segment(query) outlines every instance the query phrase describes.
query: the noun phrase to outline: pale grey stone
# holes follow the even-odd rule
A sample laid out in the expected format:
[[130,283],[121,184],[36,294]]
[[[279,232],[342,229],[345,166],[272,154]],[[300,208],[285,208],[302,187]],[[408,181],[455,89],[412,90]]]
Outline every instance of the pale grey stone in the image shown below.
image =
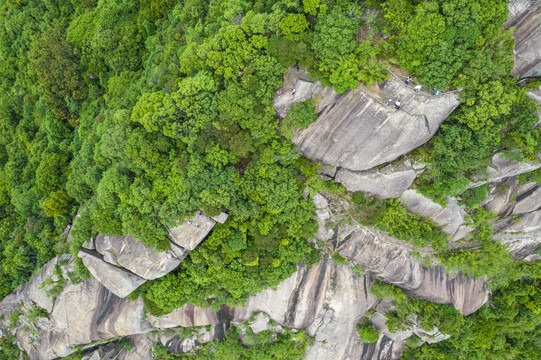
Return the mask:
[[106,263],[99,254],[88,251],[81,250],[78,255],[93,276],[97,280],[118,297],[124,298],[145,282],[147,281],[125,269]]
[[466,214],[463,206],[458,205],[457,199],[446,197],[446,207],[444,208],[439,204],[424,196],[414,190],[406,190],[402,195],[399,201],[406,206],[408,211],[427,217],[432,221],[439,225],[444,233],[450,236],[456,241],[468,235],[474,229],[465,225]]
[[370,320],[374,326],[376,330],[379,330],[382,334],[395,341],[404,341],[413,335],[413,329],[398,330],[394,333],[390,332],[386,324],[387,318],[382,313],[376,312],[371,316]]
[[95,242],[94,244],[95,239],[94,238],[90,238],[90,239],[84,242],[83,241],[82,247],[89,250],[95,250]]
[[219,214],[219,215],[211,217],[213,220],[219,223],[224,224],[228,217],[228,214],[223,212]]
[[382,199],[395,198],[401,195],[413,182],[416,177],[415,171],[410,169],[402,171],[389,169],[386,171],[368,170],[359,172],[355,172],[343,169],[339,169],[335,181],[344,185],[348,191],[356,192],[361,191],[368,195],[374,195]]
[[541,3],[538,1],[529,2],[521,1],[519,2],[513,2],[515,6],[510,6],[511,12],[509,21],[506,23],[507,27],[514,27],[515,49],[514,53],[515,57],[514,68],[512,72],[512,76],[527,77],[537,77],[541,76]]
[[492,183],[498,182],[506,178],[529,172],[537,169],[541,167],[541,162],[524,162],[508,159],[501,153],[496,153],[492,159],[491,166],[487,169],[488,173],[487,177],[483,179],[481,178],[477,181],[468,185],[468,188],[474,188],[487,183],[487,182]]
[[267,314],[263,313],[258,313],[255,318],[249,325],[252,330],[256,334],[269,329],[268,324],[270,320],[270,318]]
[[118,265],[147,280],[152,280],[164,276],[178,266],[188,253],[188,250],[182,250],[173,244],[171,250],[162,252],[158,252],[152,247],[146,245],[131,236],[107,236],[100,233],[96,238],[96,249],[102,254],[104,260],[114,265]]
[[324,209],[322,209],[316,211],[316,215],[320,221],[324,221],[323,222],[329,219],[330,218],[330,214],[328,210]]
[[317,209],[323,209],[327,207],[328,207],[329,204],[327,199],[319,193],[317,193],[317,194],[313,196],[312,200]]
[[214,220],[204,215],[200,215],[197,213],[194,217],[174,228],[168,228],[171,241],[183,248],[189,250],[193,250],[208,234],[212,229],[216,223]]
[[512,214],[523,214],[537,210],[541,207],[541,187],[531,183],[529,187],[524,189],[518,193],[516,199],[516,203],[513,208]]
[[391,161],[425,143],[435,134],[441,123],[459,104],[457,94],[450,93],[439,96],[429,96],[417,93],[394,80],[389,80],[380,85],[380,90],[388,97],[395,99],[400,98],[402,103],[402,110],[398,111],[391,107],[385,107],[383,100],[379,97],[356,90],[337,97],[332,106],[327,106],[320,115],[317,121],[305,129],[297,130],[292,141],[307,158],[331,165],[354,171],[366,170],[383,163]]
[[533,232],[541,230],[541,210],[537,210],[520,216],[519,214],[518,218],[508,218],[501,221],[495,224],[494,228],[498,231],[515,233],[520,232]]

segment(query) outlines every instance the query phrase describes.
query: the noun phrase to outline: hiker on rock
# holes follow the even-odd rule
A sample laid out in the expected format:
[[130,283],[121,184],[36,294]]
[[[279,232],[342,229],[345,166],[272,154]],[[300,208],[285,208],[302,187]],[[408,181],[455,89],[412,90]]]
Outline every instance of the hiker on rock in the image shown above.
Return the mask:
[[396,110],[400,110],[400,104],[401,106],[400,101],[401,100],[397,100],[395,103],[395,108]]
[[389,103],[390,105],[393,101],[393,100],[389,98],[386,102],[385,105],[385,106],[389,106]]
[[409,85],[409,84],[411,81],[412,80],[410,76],[408,76],[405,81],[405,84],[408,85]]
[[420,91],[422,87],[423,86],[419,84],[414,87],[414,91],[418,92],[419,91]]

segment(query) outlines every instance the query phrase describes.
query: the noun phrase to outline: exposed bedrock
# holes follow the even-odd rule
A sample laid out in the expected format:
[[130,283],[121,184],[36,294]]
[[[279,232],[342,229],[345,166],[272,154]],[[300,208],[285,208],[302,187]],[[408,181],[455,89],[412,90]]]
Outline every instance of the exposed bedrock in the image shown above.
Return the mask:
[[479,181],[470,184],[467,188],[474,188],[487,183],[494,183],[499,182],[507,178],[535,170],[541,167],[541,161],[537,162],[530,161],[528,162],[523,162],[506,158],[503,153],[498,153],[493,156],[490,166],[487,169],[488,175],[483,178],[479,177]]
[[109,236],[101,234],[83,244],[84,249],[79,252],[78,256],[82,258],[84,264],[96,279],[116,295],[120,297],[125,297],[142,284],[148,280],[152,280],[163,276],[175,269],[188,254],[192,250],[207,236],[217,222],[224,223],[229,215],[223,213],[215,217],[210,218],[200,212],[190,219],[174,228],[168,228],[170,236],[170,250],[159,252],[132,236]]
[[[326,106],[319,116],[317,121],[305,129],[297,130],[292,141],[306,157],[330,165],[354,171],[367,170],[380,164],[394,160],[427,142],[436,132],[443,121],[459,104],[458,96],[453,93],[436,96],[428,96],[414,91],[395,80],[390,80],[380,84],[380,90],[386,97],[401,101],[402,109],[397,111],[393,106],[386,107],[381,97],[369,94],[358,89],[334,98],[332,103]],[[322,99],[317,106],[321,108]]]
[[387,167],[381,170],[368,170],[356,172],[344,169],[340,169],[336,174],[335,181],[344,185],[348,191],[356,192],[361,191],[368,195],[374,195],[382,199],[395,198],[401,195],[413,182],[416,177],[416,172],[412,169],[408,169],[400,170]]
[[338,236],[340,240],[337,249],[339,254],[350,259],[356,264],[367,270],[369,274],[400,287],[409,295],[433,302],[453,305],[465,315],[472,313],[485,303],[488,298],[485,279],[468,278],[462,275],[453,277],[447,274],[442,266],[423,267],[420,261],[413,259],[410,255],[411,250],[407,247],[392,242],[393,238],[387,238],[375,230],[359,225],[342,227]]
[[414,190],[406,190],[402,195],[399,201],[406,206],[408,211],[414,213],[418,213],[423,216],[427,217],[441,227],[442,232],[450,236],[455,240],[461,239],[468,235],[474,229],[465,225],[466,214],[464,210],[464,206],[459,205],[455,198],[447,197],[445,208],[419,193]]
[[510,1],[509,6],[509,18],[506,26],[515,28],[514,36],[515,40],[515,65],[512,74],[513,76],[528,77],[537,77],[541,76],[541,2],[533,0],[520,0],[516,1]]

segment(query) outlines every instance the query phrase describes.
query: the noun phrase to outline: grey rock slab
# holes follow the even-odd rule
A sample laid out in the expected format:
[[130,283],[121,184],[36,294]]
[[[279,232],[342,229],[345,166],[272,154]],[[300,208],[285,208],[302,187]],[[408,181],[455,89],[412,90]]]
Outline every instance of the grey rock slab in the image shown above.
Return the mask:
[[493,156],[491,163],[491,165],[487,170],[489,175],[484,179],[480,179],[477,181],[468,185],[468,188],[474,188],[487,183],[493,183],[498,182],[506,178],[533,171],[541,167],[541,162],[524,162],[508,159],[502,153],[498,153]]
[[512,214],[523,214],[537,210],[541,207],[541,186],[538,186],[532,183],[531,182],[527,188],[522,187],[522,191],[518,191],[516,198],[516,202],[513,207]]
[[411,329],[402,330],[398,330],[394,333],[390,332],[388,327],[386,324],[387,319],[384,314],[378,313],[380,312],[376,312],[371,316],[370,320],[376,329],[386,336],[394,341],[404,341],[413,335],[413,330]]
[[118,297],[123,298],[130,294],[141,285],[147,281],[127,270],[105,262],[101,256],[97,253],[83,250],[81,250],[78,255],[93,276],[97,280]]
[[96,249],[104,255],[104,260],[115,265],[119,265],[125,268],[144,279],[151,280],[164,276],[178,266],[188,253],[188,251],[177,247],[176,244],[171,243],[172,249],[164,252],[158,252],[152,247],[145,245],[139,240],[131,236],[107,236],[99,233],[96,239]]
[[490,192],[491,199],[486,202],[487,203],[482,204],[485,209],[493,212],[499,214],[504,210],[509,202],[514,190],[517,185],[517,176],[512,176],[496,184],[493,191]]
[[171,241],[179,246],[188,250],[193,250],[208,234],[217,222],[204,215],[199,215],[199,213],[192,218],[178,226],[173,228],[168,228]]
[[457,199],[446,197],[446,207],[444,208],[439,204],[424,196],[414,190],[406,190],[402,195],[399,201],[406,206],[408,211],[414,213],[418,213],[423,216],[428,217],[432,221],[439,225],[444,233],[450,236],[455,240],[463,238],[474,229],[465,225],[466,214],[463,206],[458,205]]
[[383,82],[380,88],[385,95],[395,99],[400,98],[403,105],[402,110],[398,111],[390,107],[385,107],[382,98],[358,90],[352,91],[337,98],[335,103],[326,107],[315,122],[306,129],[297,130],[292,140],[305,157],[322,163],[354,171],[366,170],[380,164],[394,160],[425,143],[435,134],[441,123],[460,103],[455,93],[432,97],[417,93],[394,80]]
[[219,214],[219,215],[211,217],[213,220],[219,223],[224,224],[228,217],[228,214],[223,212]]
[[494,228],[498,231],[515,233],[520,232],[533,232],[541,230],[541,210],[538,210],[525,214],[514,220],[509,218],[501,221],[495,224]]
[[375,195],[382,199],[395,198],[401,195],[413,182],[416,177],[415,170],[393,171],[386,172],[374,170],[368,170],[359,172],[355,172],[343,169],[340,169],[336,176],[335,181],[344,185],[348,191],[356,192],[361,191],[366,194],[371,195]]
[[328,207],[329,204],[327,199],[319,193],[317,193],[317,194],[313,196],[312,200],[317,209],[323,209],[327,207]]
[[134,346],[128,351],[125,350],[118,355],[118,360],[147,360],[153,358],[153,347],[157,342],[149,336],[151,334],[137,334],[129,337],[129,339]]
[[523,259],[526,261],[535,261],[539,255],[541,242],[541,231],[535,231],[537,232],[523,233],[500,233],[495,235],[493,239],[501,243],[513,254],[513,260],[519,260]]
[[453,305],[465,315],[471,314],[480,308],[488,299],[488,293],[486,289],[486,278],[475,279],[460,275],[453,277],[446,273],[445,269],[441,266],[424,267],[421,261],[413,259],[410,255],[411,250],[400,242],[372,228],[358,225],[349,227],[342,227],[338,236],[340,241],[336,250],[339,254],[350,259],[355,264],[366,270],[369,274],[401,288],[409,295],[433,302]]
[[511,75],[522,77],[537,77],[541,76],[541,3],[537,3],[523,4],[523,6],[512,13],[513,17],[507,24],[507,27],[514,27],[515,29],[513,36],[515,39],[515,65]]
[[268,325],[270,320],[270,317],[264,313],[258,313],[253,321],[249,323],[249,325],[252,330],[256,334],[269,329]]

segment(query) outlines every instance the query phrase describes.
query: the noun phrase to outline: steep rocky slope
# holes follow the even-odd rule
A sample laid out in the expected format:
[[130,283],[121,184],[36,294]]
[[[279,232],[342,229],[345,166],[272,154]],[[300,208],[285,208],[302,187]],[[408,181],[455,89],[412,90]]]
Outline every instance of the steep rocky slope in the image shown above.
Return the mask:
[[533,0],[513,0],[509,2],[509,18],[507,23],[507,27],[515,27],[514,35],[515,41],[515,64],[512,75],[522,77],[537,77],[541,76],[541,2]]

